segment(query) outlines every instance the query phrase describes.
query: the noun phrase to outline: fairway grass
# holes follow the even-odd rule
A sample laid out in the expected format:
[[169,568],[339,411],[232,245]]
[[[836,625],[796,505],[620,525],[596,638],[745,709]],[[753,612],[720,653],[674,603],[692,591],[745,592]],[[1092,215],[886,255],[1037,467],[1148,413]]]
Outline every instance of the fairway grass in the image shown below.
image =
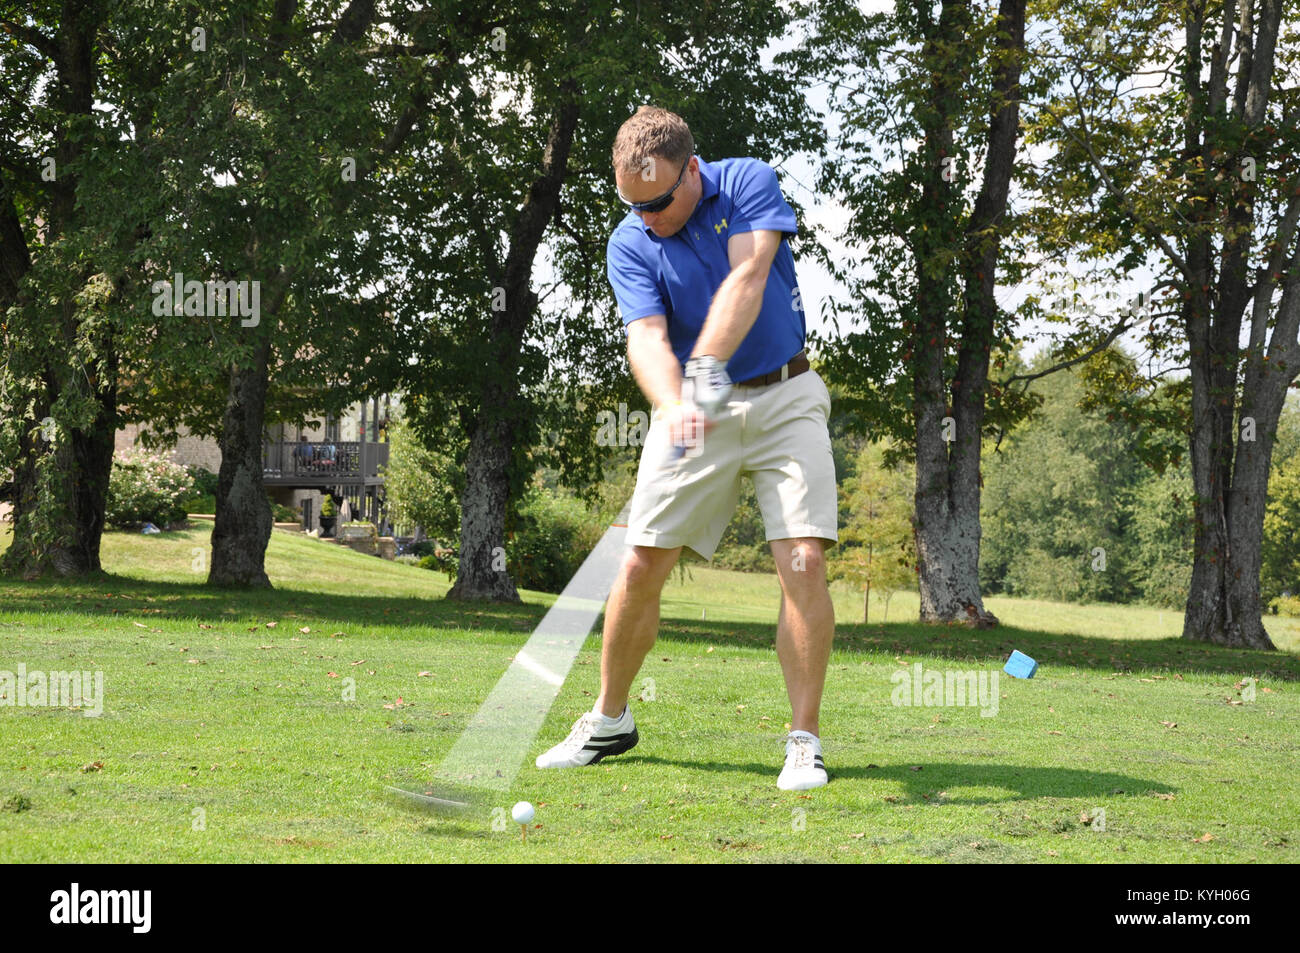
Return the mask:
[[[382,796],[383,786],[427,776],[442,759],[555,597],[527,592],[518,606],[449,604],[445,576],[276,530],[266,562],[275,590],[243,593],[205,586],[209,525],[157,535],[106,533],[102,555],[109,575],[97,582],[0,582],[0,670],[101,671],[105,692],[102,717],[67,708],[0,707],[0,862],[698,861],[703,862],[1296,862],[1297,855],[1300,634],[1294,619],[1265,619],[1280,652],[1241,651],[1184,642],[1177,611],[990,598],[986,603],[1004,624],[988,631],[915,625],[916,596],[896,595],[882,625],[883,601],[863,626],[861,594],[835,588],[838,625],[820,728],[832,784],[804,794],[777,790],[789,709],[772,642],[779,594],[774,577],[693,567],[666,587],[661,635],[633,689],[640,744],[630,753],[586,769],[542,773],[531,765],[536,754],[562,739],[599,688],[599,638],[588,640],[510,792],[489,810],[452,820],[403,811]],[[996,672],[1013,648],[1040,661],[1034,680],[999,677],[994,716],[975,707],[894,705],[895,671]],[[530,800],[539,810],[525,843],[507,813],[515,800]]]

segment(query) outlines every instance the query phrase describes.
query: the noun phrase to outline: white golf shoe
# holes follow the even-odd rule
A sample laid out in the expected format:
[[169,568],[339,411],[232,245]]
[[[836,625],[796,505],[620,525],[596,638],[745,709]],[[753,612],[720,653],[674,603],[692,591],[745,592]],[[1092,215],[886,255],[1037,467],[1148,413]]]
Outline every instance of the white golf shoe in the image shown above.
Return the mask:
[[610,719],[597,710],[586,712],[575,723],[567,738],[538,757],[535,763],[540,769],[575,767],[594,764],[606,757],[623,753],[635,746],[640,740],[628,705],[618,719]]
[[828,784],[828,776],[824,766],[820,741],[816,736],[804,731],[792,731],[787,738],[785,763],[777,783],[780,790],[807,790]]

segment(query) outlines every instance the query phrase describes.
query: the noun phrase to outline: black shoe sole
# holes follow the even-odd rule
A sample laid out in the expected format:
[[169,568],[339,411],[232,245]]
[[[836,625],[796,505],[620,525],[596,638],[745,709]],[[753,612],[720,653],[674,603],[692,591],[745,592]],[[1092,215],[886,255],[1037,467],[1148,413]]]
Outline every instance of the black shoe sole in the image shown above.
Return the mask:
[[612,756],[624,753],[637,745],[639,737],[636,727],[634,726],[628,738],[623,741],[604,749],[595,756],[586,766],[590,766],[596,764],[606,757]]

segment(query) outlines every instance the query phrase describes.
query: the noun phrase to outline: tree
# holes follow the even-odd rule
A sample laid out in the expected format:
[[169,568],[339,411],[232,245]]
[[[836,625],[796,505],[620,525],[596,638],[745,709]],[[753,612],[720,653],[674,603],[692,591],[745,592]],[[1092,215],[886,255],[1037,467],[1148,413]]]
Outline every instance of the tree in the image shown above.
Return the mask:
[[[1009,433],[995,452],[986,454],[981,577],[991,590],[1024,596],[1065,601],[1127,601],[1135,595],[1134,570],[1138,563],[1131,532],[1130,497],[1142,474],[1127,426],[1081,407],[1085,388],[1079,372],[1065,371],[1033,381],[1032,390],[1043,398],[1040,410]],[[1030,365],[1033,372],[1050,365],[1053,358],[1042,354]]]
[[57,9],[50,3],[16,9],[7,4],[0,13],[0,28],[7,37],[1,58],[3,138],[0,142],[0,325],[5,358],[0,380],[0,470],[12,470],[14,540],[0,563],[4,571],[28,576],[93,574],[100,572],[99,549],[117,418],[116,320],[122,305],[117,274],[97,266],[86,211],[96,199],[111,203],[120,192],[113,183],[96,176],[95,154],[128,137],[123,115],[98,114],[93,107],[106,88],[142,66],[149,51],[125,49],[111,58],[105,33],[110,4],[72,1]]
[[[377,367],[334,357],[365,357],[362,347],[383,330],[382,308],[362,294],[378,260],[357,194],[366,194],[367,176],[399,150],[419,114],[442,47],[434,43],[396,56],[386,44],[362,45],[372,30],[400,42],[421,18],[400,9],[387,16],[370,0],[356,0],[324,21],[289,0],[268,13],[250,0],[208,4],[200,27],[182,4],[39,3],[30,17],[0,17],[8,36],[3,167],[0,307],[5,308],[4,423],[0,457],[15,468],[15,540],[5,558],[5,568],[31,573],[95,571],[114,433],[123,421],[149,420],[163,441],[182,423],[198,434],[216,434],[222,450],[210,582],[268,585],[262,561],[272,519],[262,484],[262,436],[269,400],[290,415],[346,403],[359,395],[350,383],[375,379]],[[173,300],[155,284],[179,274],[184,288]],[[48,180],[36,174],[41,157],[50,160]],[[244,294],[227,300],[228,281]],[[278,396],[267,380],[274,366]]]
[[135,391],[133,411],[165,432],[183,423],[191,432],[215,435],[221,451],[209,584],[269,587],[263,563],[272,519],[262,481],[265,427],[276,416],[301,421],[307,412],[335,412],[350,402],[391,388],[397,356],[380,283],[398,267],[387,254],[385,228],[393,203],[405,200],[400,174],[413,137],[429,134],[425,125],[460,52],[460,35],[444,27],[455,13],[435,4],[415,10],[360,0],[323,10],[282,1],[269,11],[251,0],[229,0],[207,8],[208,39],[171,74],[159,95],[159,117],[150,146],[168,173],[153,191],[156,207],[140,281],[146,287],[160,272],[246,285],[258,294],[258,313],[223,321],[187,300],[149,337],[156,354],[150,388]]
[[939,6],[899,4],[893,13],[863,16],[854,5],[831,0],[818,4],[816,29],[800,61],[829,79],[841,105],[842,157],[825,162],[822,187],[841,196],[853,211],[845,239],[866,252],[861,263],[872,267],[869,277],[852,278],[840,262],[830,268],[850,284],[852,306],[836,307],[854,327],[827,346],[827,368],[857,392],[856,404],[873,429],[897,437],[916,462],[915,531],[923,622],[959,621],[979,626],[995,625],[998,620],[983,607],[979,584],[981,445],[988,428],[1018,409],[990,380],[991,353],[1009,342],[1009,321],[996,305],[994,292],[1005,241],[1015,239],[1006,201],[1016,167],[1025,33],[1025,2],[1006,0],[988,17],[967,0],[945,0]]
[[1194,529],[1191,474],[1188,462],[1184,460],[1160,474],[1148,474],[1133,493],[1132,516],[1135,571],[1134,580],[1142,599],[1147,604],[1176,609],[1185,605],[1193,558]]
[[401,528],[419,526],[429,535],[438,540],[451,540],[457,536],[459,526],[458,485],[464,474],[455,467],[453,454],[430,450],[414,435],[404,419],[395,416],[388,421],[389,462],[384,472],[387,506],[392,522]]
[[[1138,9],[1116,3],[1054,5],[1069,70],[1064,82],[1045,99],[1032,138],[1053,150],[1038,167],[1040,190],[1052,199],[1038,231],[1046,253],[1113,259],[1121,272],[1153,259],[1159,274],[1143,338],[1165,363],[1189,368],[1191,419],[1187,438],[1194,489],[1195,554],[1184,618],[1185,639],[1272,649],[1260,617],[1261,540],[1273,443],[1286,391],[1300,372],[1300,250],[1296,246],[1300,209],[1298,90],[1284,81],[1296,71],[1295,23],[1283,23],[1284,0],[1226,1]],[[1151,83],[1151,63],[1163,64],[1164,82]]]
[[1264,520],[1264,531],[1261,566],[1261,589],[1263,602],[1267,603],[1286,593],[1294,596],[1300,593],[1300,454],[1292,457],[1274,472],[1270,481],[1270,493]]
[[864,589],[864,624],[869,621],[869,601],[872,588],[886,592],[885,620],[887,618],[889,601],[896,590],[914,588],[916,577],[916,556],[913,538],[913,501],[909,487],[915,480],[905,467],[885,465],[883,444],[877,443],[863,448],[856,457],[854,474],[840,485],[841,509],[847,517],[830,562],[830,579],[843,579]]

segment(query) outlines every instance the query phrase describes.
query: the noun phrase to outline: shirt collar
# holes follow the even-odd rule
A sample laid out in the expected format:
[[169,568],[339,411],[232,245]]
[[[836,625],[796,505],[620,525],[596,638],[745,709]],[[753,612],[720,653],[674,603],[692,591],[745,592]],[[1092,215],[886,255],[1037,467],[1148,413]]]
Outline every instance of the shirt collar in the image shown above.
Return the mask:
[[[717,195],[719,191],[719,184],[718,171],[715,165],[707,162],[696,154],[698,160],[702,191],[700,200],[701,204],[706,200]],[[652,234],[650,227],[641,223],[644,232]],[[635,211],[628,213],[636,218]]]
[[716,167],[697,156],[699,160],[699,167],[702,183],[702,190],[701,201],[717,195],[719,190],[719,181]]

